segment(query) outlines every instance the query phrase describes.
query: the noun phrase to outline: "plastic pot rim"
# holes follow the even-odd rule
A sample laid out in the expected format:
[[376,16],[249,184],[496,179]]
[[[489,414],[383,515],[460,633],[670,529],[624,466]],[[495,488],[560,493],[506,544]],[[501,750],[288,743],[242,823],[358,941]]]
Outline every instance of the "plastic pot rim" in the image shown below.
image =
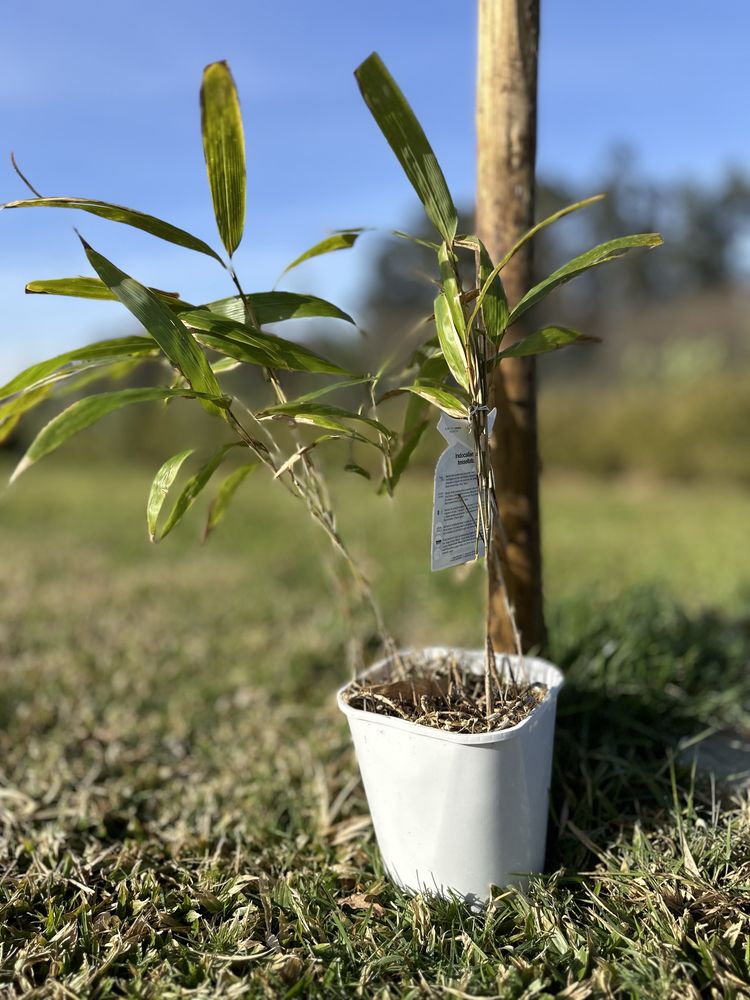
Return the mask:
[[[337,691],[337,703],[339,708],[348,719],[377,724],[385,727],[415,732],[424,737],[457,744],[473,745],[492,744],[513,739],[522,730],[554,708],[558,694],[564,683],[563,674],[556,665],[542,658],[524,655],[524,660],[547,672],[547,691],[544,697],[522,721],[511,727],[491,732],[479,733],[459,733],[446,731],[395,717],[351,707],[343,698],[352,681],[344,685]],[[426,647],[419,650],[421,654],[440,656],[450,652],[464,658],[470,667],[485,655],[483,651],[456,647]],[[382,671],[392,661],[390,656],[377,662],[356,676],[356,680],[368,678]],[[509,659],[515,664],[519,661],[518,655],[510,655]],[[416,651],[408,649],[398,651],[405,656]],[[476,674],[481,674],[482,670],[473,670]]]

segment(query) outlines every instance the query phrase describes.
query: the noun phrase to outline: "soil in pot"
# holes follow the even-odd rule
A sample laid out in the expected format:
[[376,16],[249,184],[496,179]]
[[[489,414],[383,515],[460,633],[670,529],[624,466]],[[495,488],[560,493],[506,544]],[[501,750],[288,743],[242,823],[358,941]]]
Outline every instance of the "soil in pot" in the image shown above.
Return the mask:
[[522,668],[514,673],[509,657],[498,657],[499,668],[491,671],[490,685],[486,684],[484,675],[468,668],[454,652],[440,655],[408,653],[393,664],[388,674],[371,679],[364,677],[353,681],[342,694],[344,701],[353,708],[405,720],[417,724],[456,733],[483,733],[503,730],[521,723],[543,699],[547,691],[546,684],[525,680]]

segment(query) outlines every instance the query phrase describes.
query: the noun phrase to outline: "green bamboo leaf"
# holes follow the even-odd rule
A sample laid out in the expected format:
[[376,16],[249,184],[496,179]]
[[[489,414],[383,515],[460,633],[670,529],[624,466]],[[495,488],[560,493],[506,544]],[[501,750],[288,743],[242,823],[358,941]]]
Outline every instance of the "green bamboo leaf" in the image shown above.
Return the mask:
[[[56,396],[63,397],[76,393],[80,393],[81,389],[101,379],[105,379],[113,384],[126,378],[132,374],[140,364],[143,358],[128,358],[112,360],[84,367],[80,370],[76,371],[59,386],[55,384]],[[158,349],[153,353],[158,356]]]
[[50,393],[50,387],[43,386],[15,396],[15,397],[0,405],[0,443],[6,441],[17,425],[24,414],[32,409],[48,398]]
[[234,254],[241,240],[244,226],[246,193],[245,145],[242,119],[237,91],[227,62],[215,62],[205,67],[200,95],[202,132],[204,153],[216,221],[222,242],[230,257]]
[[[509,310],[508,302],[503,283],[499,274],[495,274],[491,279],[482,306],[482,316],[486,334],[491,342],[500,343],[508,326]],[[484,284],[490,277],[494,269],[492,261],[486,248],[480,241],[480,284]]]
[[385,437],[392,437],[392,431],[379,421],[354,411],[350,411],[338,406],[313,402],[306,402],[292,401],[287,403],[279,404],[267,408],[256,415],[261,419],[266,419],[278,416],[287,416],[301,420],[306,417],[323,417],[338,420],[352,420],[366,424],[376,430]]
[[[348,426],[341,420],[325,414],[316,412],[296,414],[292,419],[297,423],[304,424],[328,430],[339,436],[377,447],[382,451],[381,445]],[[261,419],[271,419],[272,415]]]
[[68,378],[91,367],[115,363],[128,358],[152,356],[159,353],[157,344],[151,337],[125,337],[95,343],[82,348],[66,352],[57,356],[30,366],[0,388],[0,400],[20,392],[27,392],[49,383],[64,378]]
[[641,248],[653,248],[663,243],[662,237],[656,233],[647,233],[628,236],[608,241],[578,256],[561,267],[530,289],[513,309],[508,320],[508,326],[512,325],[516,320],[558,286],[597,266],[613,261],[632,249]]
[[[400,437],[400,447],[392,459],[390,481],[381,483],[380,490],[386,489],[391,493],[397,484],[430,422],[427,416],[430,405],[426,399],[411,392],[405,411],[403,425]],[[444,357],[440,354],[420,358],[419,368],[415,382],[442,382],[450,373]]]
[[245,446],[240,442],[231,442],[218,449],[209,459],[186,483],[175,502],[159,535],[158,540],[164,539],[182,519],[211,478],[224,459],[230,449]]
[[[404,472],[424,433],[430,425],[430,420],[424,419],[418,422],[413,423],[409,431],[402,435],[401,446],[393,458],[391,464],[390,476],[388,480],[383,480],[379,490],[380,494],[385,491],[392,493]],[[427,409],[428,405],[426,401],[414,396],[414,400],[418,399]]]
[[223,518],[230,503],[237,490],[246,477],[257,468],[257,463],[247,463],[237,468],[225,478],[210,505],[203,537],[203,542],[207,539],[211,532],[216,528]]
[[403,392],[410,392],[424,399],[452,417],[463,419],[468,416],[468,400],[442,384],[437,382],[433,383],[427,380],[423,379],[396,391]]
[[105,360],[85,362],[64,367],[41,379],[22,391],[19,395],[25,395],[43,387],[57,390],[57,395],[64,396],[78,391],[83,387],[101,378],[107,377],[115,380],[130,371],[146,357],[157,357],[161,354],[155,344],[151,350],[140,357],[133,357],[128,355],[114,356]]
[[574,329],[557,326],[547,326],[525,336],[509,347],[500,351],[493,359],[493,363],[500,361],[504,358],[532,356],[560,349],[576,342],[598,342],[599,338],[584,334]]
[[227,359],[237,362],[272,369],[277,367],[279,362],[278,356],[263,347],[250,344],[243,340],[239,340],[221,333],[200,333],[196,335],[204,346],[223,355]]
[[[430,383],[439,383],[443,385],[450,374],[450,370],[446,361],[442,354],[430,354],[419,359],[419,368],[414,379],[415,383],[425,382]],[[420,400],[416,395],[411,397],[404,416],[404,433],[422,420],[427,410],[424,400]],[[413,413],[409,411],[416,407]]]
[[[330,318],[341,319],[354,324],[352,317],[332,303],[312,295],[282,291],[250,293],[246,297],[259,325],[280,322],[296,318]],[[235,296],[208,303],[202,307],[218,315],[241,323],[245,323],[245,307],[241,297]]]
[[[493,342],[497,343],[501,341],[507,327],[509,310],[505,289],[497,269],[493,266],[491,258],[483,242],[475,235],[461,236],[456,242],[473,250],[479,257],[479,284],[481,289],[488,282],[487,290],[481,303],[482,315],[486,335]],[[476,309],[472,313],[472,323],[478,313]]]
[[[407,370],[416,366],[420,368],[429,361],[441,358],[439,338],[436,334],[419,344],[414,350],[407,363]],[[442,359],[446,375],[448,372],[447,363]],[[434,314],[430,314],[428,321],[434,321]],[[437,377],[435,373],[431,373],[428,377]]]
[[455,257],[444,242],[440,247],[437,255],[441,279],[442,291],[448,306],[453,324],[461,339],[465,345],[467,338],[466,320],[461,301],[461,290],[458,282],[455,265]]
[[168,242],[208,255],[223,264],[220,256],[203,241],[180,229],[160,219],[126,207],[89,199],[61,197],[38,198],[14,201],[0,206],[1,209],[46,207],[70,209],[78,209],[108,220],[122,223],[146,232]]
[[274,480],[280,478],[302,459],[308,453],[322,443],[331,440],[349,439],[350,435],[344,435],[337,433],[330,433],[321,436],[306,444],[301,446],[278,467],[273,476]]
[[[517,305],[509,316],[507,326],[512,325],[523,313],[557,286],[596,266],[613,260],[634,248],[654,248],[664,243],[659,233],[649,233],[619,238],[600,245],[572,260],[532,288]],[[473,311],[466,326],[471,328],[487,294],[492,286],[495,278],[508,261],[511,255],[510,251],[495,267],[485,280],[476,299]]]
[[[86,253],[90,263],[101,279],[152,336],[169,360],[193,389],[210,397],[221,395],[221,390],[207,359],[190,332],[177,316],[148,289],[126,274],[97,252],[81,238]],[[211,411],[216,412],[213,403],[205,402],[204,406]]]
[[372,53],[355,72],[362,95],[380,129],[394,152],[424,207],[426,214],[447,244],[451,245],[457,230],[457,213],[440,166],[422,128],[400,89],[377,53]]
[[[117,301],[117,297],[99,278],[78,276],[58,279],[36,280],[26,284],[25,289],[26,294],[43,294],[74,297],[88,299]],[[155,288],[148,289],[168,305],[177,310],[194,308],[188,304],[182,301],[177,293],[163,291]]]
[[397,238],[402,239],[413,244],[430,250],[437,253],[439,249],[439,244],[438,244],[399,230],[395,230],[391,232]]
[[241,362],[235,359],[229,357],[225,357],[211,364],[211,368],[215,375],[223,374],[235,370],[240,367]]
[[363,466],[350,462],[344,466],[344,471],[350,472],[368,480],[372,479],[370,474]]
[[362,228],[339,231],[325,238],[311,247],[291,262],[282,272],[279,279],[303,262],[317,256],[344,249],[350,249],[364,230]]
[[449,305],[445,295],[441,292],[436,298],[434,304],[435,321],[440,345],[447,364],[458,383],[468,390],[469,387],[466,356],[463,344],[454,324]]
[[146,511],[148,532],[150,541],[155,543],[157,524],[160,513],[169,491],[184,461],[193,453],[194,449],[187,449],[170,458],[161,466],[153,480],[149,493]]
[[240,322],[223,318],[206,309],[197,309],[180,315],[181,321],[198,333],[199,340],[209,347],[235,359],[268,368],[348,376],[352,374],[308,348],[296,343],[248,326]]
[[229,399],[220,395],[209,397],[193,390],[158,387],[121,390],[89,396],[75,402],[65,409],[42,428],[13,472],[10,481],[14,481],[35,462],[54,451],[70,438],[106,415],[133,403],[154,401],[180,397],[211,398],[216,405],[226,406]]
[[600,193],[564,207],[538,223],[521,236],[518,240],[505,255],[500,262],[500,269],[507,265],[514,255],[539,232],[564,217],[574,212],[603,200],[607,195]]
[[[404,416],[404,421],[400,437],[400,445],[390,464],[390,474],[388,479],[384,478],[379,487],[379,492],[387,491],[391,495],[408,465],[410,460],[430,422],[428,415],[430,404],[426,399],[411,392]],[[425,357],[420,354],[419,365],[416,382],[425,381],[442,382],[450,373],[443,355],[429,355]],[[422,344],[422,351],[428,346]]]
[[15,414],[4,417],[0,414],[0,444],[6,443],[20,421],[23,414],[20,413]]
[[311,402],[333,392],[359,385],[372,382],[373,380],[372,376],[359,376],[331,383],[323,387],[296,397],[296,403]]

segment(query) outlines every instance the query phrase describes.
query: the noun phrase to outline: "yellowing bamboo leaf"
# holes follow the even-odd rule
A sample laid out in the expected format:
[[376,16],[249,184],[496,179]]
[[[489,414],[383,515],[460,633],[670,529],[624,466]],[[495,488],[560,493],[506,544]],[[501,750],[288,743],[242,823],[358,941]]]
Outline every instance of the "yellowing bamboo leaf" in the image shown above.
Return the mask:
[[35,462],[54,451],[70,438],[106,415],[133,403],[154,401],[180,397],[210,398],[218,406],[226,405],[229,399],[219,395],[210,397],[192,390],[157,387],[122,390],[88,396],[73,403],[54,418],[41,429],[12,474],[10,481],[14,481]]
[[158,345],[151,337],[125,337],[95,343],[56,356],[28,367],[0,388],[0,400],[20,392],[27,392],[60,379],[70,377],[91,367],[115,363],[128,358],[145,357],[159,353]]
[[336,251],[351,248],[364,229],[355,229],[338,231],[318,242],[292,261],[284,270],[280,277],[282,277],[288,272],[302,263],[314,257]]
[[[40,294],[65,296],[89,299],[117,301],[117,297],[100,279],[95,277],[78,276],[56,279],[36,280],[26,284],[25,289],[26,294]],[[168,305],[176,310],[194,308],[187,303],[181,301],[178,293],[168,292],[153,288],[148,289]]]
[[238,95],[227,62],[215,62],[205,67],[201,91],[201,119],[204,154],[217,226],[225,248],[231,258],[241,240],[244,226],[246,191],[246,177],[244,135]]
[[260,412],[257,416],[261,419],[277,416],[289,416],[294,418],[315,417],[327,417],[336,420],[350,420],[363,423],[373,428],[386,437],[392,436],[392,432],[383,424],[377,420],[339,406],[314,402],[305,402],[293,401],[286,403],[280,404],[269,407]]
[[457,228],[457,214],[441,168],[422,128],[400,89],[377,53],[373,53],[358,68],[355,73],[362,95],[379,127],[395,154],[424,207],[426,214],[448,245],[452,244]]
[[4,209],[50,207],[51,208],[77,209],[111,221],[122,223],[146,232],[168,242],[208,255],[223,264],[219,255],[206,243],[183,230],[153,216],[122,206],[90,199],[61,197],[37,198],[13,201],[0,206]]

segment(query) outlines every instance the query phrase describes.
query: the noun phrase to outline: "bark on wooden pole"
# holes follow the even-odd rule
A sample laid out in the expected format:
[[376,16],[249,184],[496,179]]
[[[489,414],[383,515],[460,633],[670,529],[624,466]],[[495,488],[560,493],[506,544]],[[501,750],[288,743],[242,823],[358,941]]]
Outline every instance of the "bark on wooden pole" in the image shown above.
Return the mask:
[[[539,0],[479,0],[478,32],[479,40],[477,108],[478,173],[477,182],[477,231],[495,261],[534,223]],[[492,459],[495,472],[501,523],[492,542],[500,552],[500,564],[525,650],[542,645],[545,638],[541,564],[535,359],[527,358],[504,361],[494,378],[494,402],[498,409],[492,444]],[[513,634],[506,610],[501,581],[490,560],[489,631],[496,651],[514,651]],[[529,243],[501,274],[512,306],[530,286],[532,278],[532,247]],[[519,323],[508,332],[508,344],[524,333]]]

